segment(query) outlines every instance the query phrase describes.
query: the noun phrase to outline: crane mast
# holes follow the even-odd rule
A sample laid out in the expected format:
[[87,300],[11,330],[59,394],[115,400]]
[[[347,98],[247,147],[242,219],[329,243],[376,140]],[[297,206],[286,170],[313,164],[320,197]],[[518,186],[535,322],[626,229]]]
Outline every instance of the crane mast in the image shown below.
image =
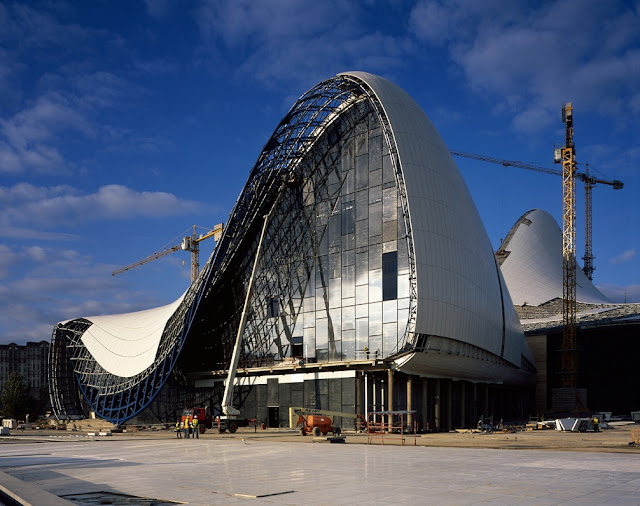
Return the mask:
[[507,167],[512,166],[549,174],[560,175],[563,181],[563,216],[562,231],[563,251],[562,255],[563,269],[563,331],[561,353],[561,368],[563,392],[558,391],[558,406],[575,408],[573,397],[584,408],[586,404],[586,389],[582,400],[577,388],[578,378],[578,362],[576,328],[576,204],[575,181],[577,177],[585,184],[585,250],[583,271],[591,281],[594,270],[592,248],[592,189],[598,184],[608,184],[617,190],[623,188],[623,183],[617,179],[612,181],[596,178],[590,174],[588,164],[584,173],[578,172],[576,166],[575,146],[573,139],[573,111],[572,104],[567,102],[562,110],[562,119],[565,124],[565,146],[554,150],[554,162],[563,164],[561,170],[548,168],[521,162],[450,150],[452,155],[498,164]]
[[[562,230],[563,244],[563,323],[562,354],[562,382],[564,388],[576,388],[577,382],[577,358],[576,321],[576,273],[575,240],[576,236],[575,223],[575,172],[576,168],[575,153],[575,148],[573,140],[573,112],[572,105],[569,101],[562,109],[562,118],[565,125],[565,145],[559,151],[563,175],[563,222]],[[558,161],[558,154],[556,149],[556,161]]]
[[583,271],[590,281],[593,279],[593,272],[595,268],[593,264],[594,257],[592,251],[592,189],[596,186],[595,178],[589,176],[589,167],[587,163],[586,167],[584,180],[585,198],[585,252],[583,258]]

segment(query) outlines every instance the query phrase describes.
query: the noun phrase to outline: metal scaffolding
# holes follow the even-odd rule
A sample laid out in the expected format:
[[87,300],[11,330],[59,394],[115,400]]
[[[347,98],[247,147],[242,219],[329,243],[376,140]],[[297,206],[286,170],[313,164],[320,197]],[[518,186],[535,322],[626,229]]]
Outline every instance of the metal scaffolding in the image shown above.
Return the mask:
[[[239,367],[250,367],[294,357],[294,337],[304,335],[306,342],[315,347],[312,360],[341,361],[356,354],[356,333],[353,329],[351,338],[341,341],[341,319],[336,322],[336,303],[350,288],[336,298],[336,280],[354,276],[356,255],[368,254],[368,245],[357,246],[355,192],[356,155],[362,139],[367,139],[370,131],[382,136],[380,159],[388,155],[394,173],[381,191],[388,200],[386,209],[397,243],[399,264],[406,270],[409,284],[406,307],[397,321],[395,335],[384,333],[375,344],[386,357],[413,345],[417,297],[415,261],[404,180],[393,135],[381,104],[365,83],[351,76],[339,76],[322,82],[304,94],[284,117],[262,151],[232,211],[218,245],[165,328],[154,363],[137,375],[126,378],[107,373],[93,358],[80,339],[91,323],[83,318],[57,325],[53,334],[50,384],[53,408],[58,418],[67,418],[81,410],[78,389],[98,416],[119,424],[141,412],[156,397],[175,367],[191,371],[225,370],[229,362],[264,214],[274,205],[284,179],[297,178],[300,183],[285,190],[267,229],[250,301]],[[301,315],[310,313],[309,304],[319,320],[310,325]],[[383,223],[383,201],[380,205],[380,230]]]

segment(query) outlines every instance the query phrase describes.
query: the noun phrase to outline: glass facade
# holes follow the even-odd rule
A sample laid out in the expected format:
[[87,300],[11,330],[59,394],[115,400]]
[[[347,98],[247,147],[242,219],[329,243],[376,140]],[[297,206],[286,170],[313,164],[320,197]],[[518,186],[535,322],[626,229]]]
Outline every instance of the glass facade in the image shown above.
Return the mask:
[[[406,232],[398,188],[390,159],[390,151],[377,118],[368,101],[360,100],[341,113],[323,133],[295,168],[298,184],[286,190],[267,226],[249,305],[249,320],[243,336],[245,363],[254,364],[278,362],[295,357],[310,362],[340,361],[388,356],[398,351],[404,344],[410,305],[409,270]],[[242,289],[246,288],[256,254],[248,256],[242,266]],[[250,250],[256,251],[259,238],[257,233]],[[222,333],[232,333],[236,327],[231,323]],[[232,342],[229,334],[225,341]]]
[[[170,377],[181,378],[183,373],[224,371],[229,365],[244,308],[248,319],[242,339],[240,367],[256,367],[298,360],[306,362],[337,362],[389,356],[407,344],[408,322],[415,322],[416,293],[415,269],[411,270],[412,241],[408,236],[404,182],[398,172],[397,152],[381,105],[360,80],[340,76],[318,84],[301,97],[278,125],[256,163],[230,215],[220,242],[175,312],[166,320],[153,363],[132,376],[120,376],[105,369],[83,343],[83,335],[95,322],[83,317],[56,325],[52,338],[50,389],[55,412],[62,417],[81,412],[81,401],[73,391],[78,384],[85,399],[99,416],[119,423],[134,416],[150,403]],[[245,300],[260,241],[261,245],[251,292],[246,309]],[[264,228],[264,215],[270,216]]]

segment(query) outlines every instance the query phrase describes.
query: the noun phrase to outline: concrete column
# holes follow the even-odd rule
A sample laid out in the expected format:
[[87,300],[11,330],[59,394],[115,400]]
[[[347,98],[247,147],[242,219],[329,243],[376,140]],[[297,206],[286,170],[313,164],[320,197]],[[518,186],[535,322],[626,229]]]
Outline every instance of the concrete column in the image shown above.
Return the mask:
[[[388,371],[388,381],[387,390],[388,388],[387,397],[388,400],[386,409],[390,411],[394,409],[393,385],[394,378],[393,373],[393,369],[389,368]],[[387,422],[390,427],[393,423],[393,416],[389,414]]]
[[471,414],[476,418],[471,420],[471,428],[475,427],[475,425],[479,417],[480,413],[478,413],[479,406],[478,397],[478,387],[477,383],[472,383],[472,404],[474,407],[474,412]]
[[[356,372],[356,396],[355,415],[364,415],[366,418],[366,413],[364,413],[364,408],[365,404],[364,397],[366,394],[364,391],[364,372]],[[355,428],[358,429],[358,423],[360,419],[356,418],[355,423]]]
[[373,412],[379,410],[379,406],[377,404],[377,383],[375,375],[370,375],[369,379],[371,383],[372,394],[371,401],[369,404],[369,410]]
[[[407,379],[406,389],[407,401],[407,408],[406,406],[407,411],[413,410],[412,395],[412,376],[408,374]],[[413,426],[414,416],[410,412],[407,416],[407,424],[409,428],[413,431]]]
[[459,419],[460,428],[467,428],[466,417],[466,385],[464,382],[460,382],[460,414]]
[[485,383],[485,384],[482,385],[483,389],[483,393],[482,406],[483,416],[487,417],[492,415],[491,414],[489,408],[489,385]]
[[453,429],[452,410],[452,400],[453,380],[446,380],[447,392],[447,400],[446,404],[447,404],[446,408],[447,410],[446,423],[445,427],[449,430]]
[[503,413],[502,418],[507,419],[512,419],[513,415],[512,414],[514,410],[513,395],[513,391],[509,388],[510,389],[505,389],[504,394],[504,400],[502,408],[503,408]]
[[434,418],[435,426],[436,430],[442,430],[442,416],[441,411],[442,413],[441,392],[441,380],[436,378],[435,383],[435,387]]
[[422,382],[422,427],[423,431],[430,429],[429,422],[428,397],[428,379],[423,377]]

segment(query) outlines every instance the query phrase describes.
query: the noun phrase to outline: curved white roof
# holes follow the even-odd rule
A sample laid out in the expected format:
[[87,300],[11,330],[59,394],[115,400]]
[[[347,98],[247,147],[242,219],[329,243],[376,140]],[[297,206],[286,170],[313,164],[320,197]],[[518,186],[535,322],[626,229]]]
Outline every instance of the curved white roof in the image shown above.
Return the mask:
[[[538,305],[563,296],[562,241],[562,232],[556,220],[546,211],[535,209],[524,214],[512,228],[500,247],[500,256],[505,257],[501,265],[503,275],[514,303],[518,305]],[[610,302],[592,283],[578,266],[576,272],[576,298],[578,302],[593,303],[606,303]]]
[[[519,368],[523,355],[529,362],[534,362],[485,230],[467,187],[444,142],[426,115],[414,100],[398,86],[383,78],[362,72],[351,72],[344,74],[364,83],[379,100],[388,119],[396,144],[400,167],[406,191],[415,256],[417,295],[415,333],[451,339],[485,350]],[[126,378],[137,375],[153,364],[167,322],[183,300],[184,295],[176,301],[163,307],[128,314],[86,317],[92,324],[81,337],[82,342],[95,360],[109,373]],[[458,360],[458,369],[466,367]]]
[[418,296],[416,333],[448,337],[483,348],[520,367],[522,355],[534,362],[512,303],[498,267],[490,241],[469,191],[447,147],[428,117],[414,100],[397,85],[381,77],[362,72],[349,72],[345,74],[362,79],[372,90],[380,101],[389,120],[396,142],[406,189],[414,243],[417,272]]
[[81,338],[82,342],[97,362],[107,371],[114,375],[122,377],[131,377],[143,371],[152,364],[155,358],[162,334],[167,322],[184,298],[184,294],[171,304],[147,310],[123,314],[86,317],[92,324],[84,333]]

